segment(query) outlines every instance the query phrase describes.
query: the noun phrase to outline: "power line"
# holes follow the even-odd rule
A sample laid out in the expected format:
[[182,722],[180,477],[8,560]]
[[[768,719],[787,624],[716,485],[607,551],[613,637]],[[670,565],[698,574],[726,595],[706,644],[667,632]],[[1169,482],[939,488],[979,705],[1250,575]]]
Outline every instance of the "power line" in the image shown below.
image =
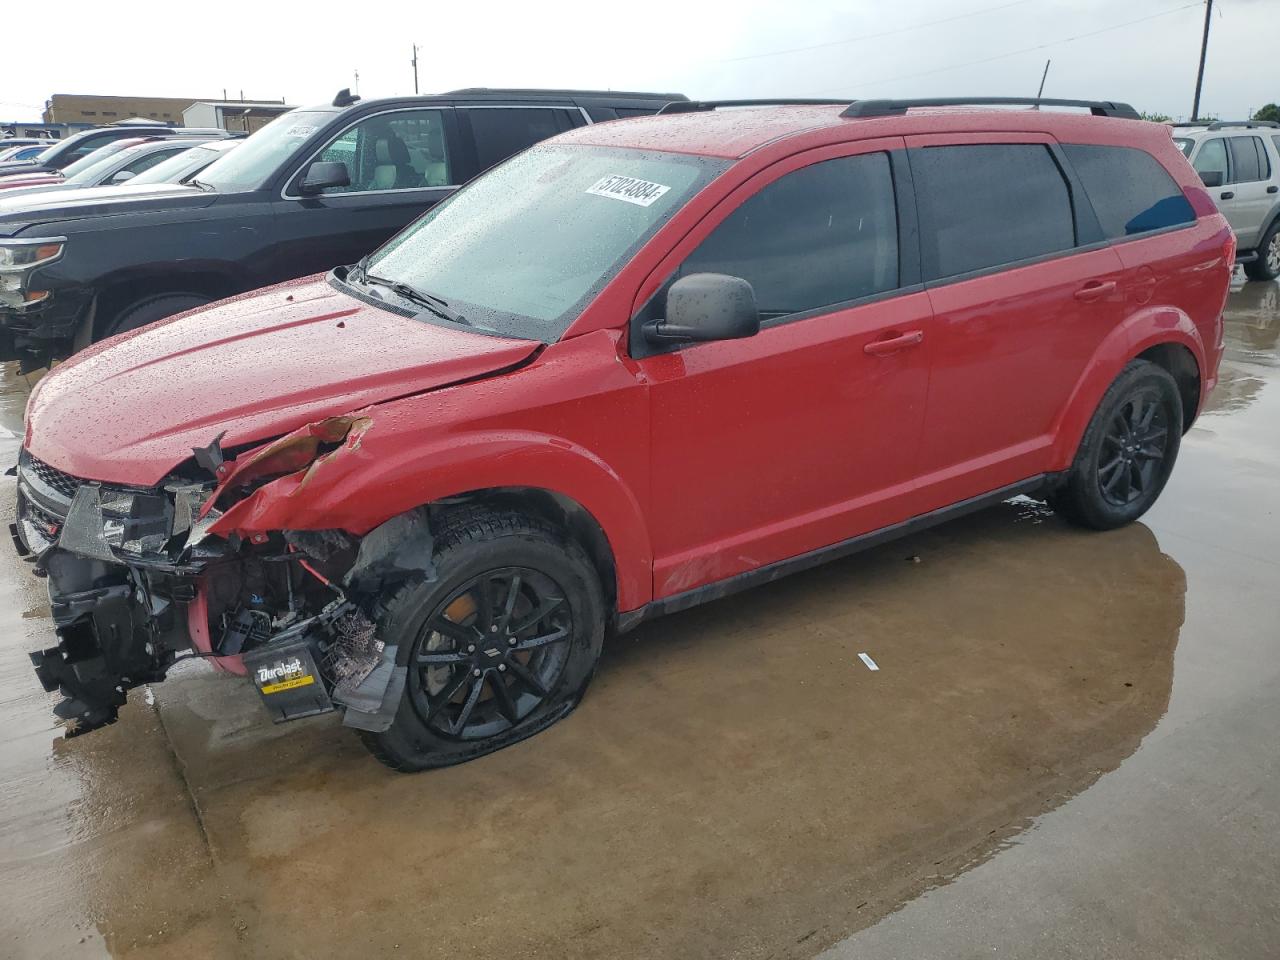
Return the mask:
[[952,22],[970,17],[994,12],[1026,4],[1033,0],[1012,0],[1012,2],[968,12],[936,20],[917,23],[886,31],[838,40],[779,50],[720,59],[712,62],[731,63],[821,49],[890,36],[928,27]]
[[863,83],[845,84],[838,88],[829,88],[815,92],[845,91],[854,86],[872,86],[931,75],[971,66],[983,64],[1095,36],[1173,14],[1188,9],[1201,6],[1201,0],[1197,1],[1154,14],[1080,34],[980,59],[901,76],[877,79]]

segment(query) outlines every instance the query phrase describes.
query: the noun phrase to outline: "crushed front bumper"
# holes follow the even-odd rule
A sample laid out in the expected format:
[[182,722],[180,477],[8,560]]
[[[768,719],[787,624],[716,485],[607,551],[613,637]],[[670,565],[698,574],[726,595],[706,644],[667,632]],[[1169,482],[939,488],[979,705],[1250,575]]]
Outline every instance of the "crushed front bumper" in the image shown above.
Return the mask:
[[[377,731],[389,727],[403,691],[406,669],[397,663],[397,647],[377,641],[372,623],[347,593],[305,561],[306,537],[293,535],[300,548],[278,536],[250,543],[205,536],[217,512],[201,520],[197,514],[210,486],[171,480],[158,489],[123,488],[72,477],[22,452],[19,460],[17,518],[9,529],[16,549],[47,582],[58,644],[30,655],[43,688],[63,695],[54,712],[68,722],[68,737],[114,722],[130,688],[162,680],[182,651],[226,664],[236,673],[246,672],[277,723],[343,707],[346,725]],[[375,563],[362,552],[353,569],[366,575]]]
[[[178,566],[159,558],[139,558],[137,565],[122,563],[103,539],[102,486],[84,484],[24,455],[19,469],[17,516],[9,530],[16,549],[46,581],[58,645],[30,654],[38,677],[46,691],[60,691],[64,699],[54,708],[58,717],[74,722],[67,735],[86,732],[114,721],[128,689],[162,679],[176,652],[189,646],[184,605],[195,597],[196,580],[205,562]],[[121,527],[135,532],[159,521],[145,517],[140,525]]]
[[82,325],[91,315],[93,300],[92,292],[71,289],[56,292],[46,299],[21,309],[0,305],[0,361],[20,361],[24,370],[47,366],[51,360],[69,357],[76,347],[76,337]]

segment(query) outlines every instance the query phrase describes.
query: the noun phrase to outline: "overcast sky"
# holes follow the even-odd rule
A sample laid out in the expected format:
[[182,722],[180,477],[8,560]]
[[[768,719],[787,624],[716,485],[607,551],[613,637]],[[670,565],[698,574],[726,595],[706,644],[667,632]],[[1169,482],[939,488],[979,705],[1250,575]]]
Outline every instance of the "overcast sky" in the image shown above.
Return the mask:
[[[303,3],[242,2],[181,4],[134,0],[105,15],[102,4],[73,0],[56,4],[18,2],[0,14],[5,51],[0,58],[0,120],[36,119],[52,92],[219,98],[225,88],[231,97],[282,98],[299,105],[329,100],[338,88],[356,85],[365,97],[413,93],[410,44],[418,42],[421,91],[436,92],[463,86],[551,86],[678,91],[699,98],[814,96],[1034,95],[1046,59],[1052,58],[1045,96],[1126,100],[1143,110],[1189,116],[1205,6],[1195,0],[858,0],[650,0],[621,4],[577,2],[359,3],[313,0]],[[1234,118],[1280,97],[1280,0],[1216,0],[1201,113]]]

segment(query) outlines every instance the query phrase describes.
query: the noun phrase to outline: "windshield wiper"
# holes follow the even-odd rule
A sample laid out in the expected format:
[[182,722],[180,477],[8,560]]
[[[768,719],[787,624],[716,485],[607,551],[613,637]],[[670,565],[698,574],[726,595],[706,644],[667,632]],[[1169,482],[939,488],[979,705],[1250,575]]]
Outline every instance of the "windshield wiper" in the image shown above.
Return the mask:
[[365,284],[376,284],[387,287],[403,298],[419,305],[445,320],[463,325],[471,325],[464,316],[450,309],[448,302],[437,296],[417,289],[405,283],[369,274],[363,260],[356,265],[360,272],[360,280]]
[[205,192],[216,192],[216,188],[211,185],[196,178],[192,178],[187,182]]

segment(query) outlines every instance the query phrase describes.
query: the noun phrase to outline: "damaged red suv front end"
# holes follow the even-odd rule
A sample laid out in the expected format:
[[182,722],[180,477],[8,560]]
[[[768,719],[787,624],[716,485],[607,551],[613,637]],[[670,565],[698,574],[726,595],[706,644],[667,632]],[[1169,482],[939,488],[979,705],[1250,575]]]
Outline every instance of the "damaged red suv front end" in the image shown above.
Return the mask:
[[[114,721],[130,687],[160,680],[179,656],[203,656],[223,670],[253,678],[277,721],[328,711],[339,696],[350,725],[384,730],[401,696],[404,670],[395,668],[396,648],[375,640],[372,624],[350,595],[375,593],[402,550],[421,550],[417,515],[409,513],[375,529],[378,508],[371,502],[366,516],[334,518],[332,527],[307,529],[284,519],[324,473],[377,469],[362,451],[362,441],[378,420],[377,403],[508,370],[534,355],[543,344],[435,327],[353,299],[319,279],[292,283],[166,322],[83,353],[40,383],[29,404],[27,433],[18,466],[18,509],[12,533],[16,545],[48,583],[58,645],[31,655],[44,688],[64,694],[56,710],[75,735]],[[253,378],[231,379],[230,371],[254,369]],[[260,532],[273,515],[281,522],[270,532]]]

